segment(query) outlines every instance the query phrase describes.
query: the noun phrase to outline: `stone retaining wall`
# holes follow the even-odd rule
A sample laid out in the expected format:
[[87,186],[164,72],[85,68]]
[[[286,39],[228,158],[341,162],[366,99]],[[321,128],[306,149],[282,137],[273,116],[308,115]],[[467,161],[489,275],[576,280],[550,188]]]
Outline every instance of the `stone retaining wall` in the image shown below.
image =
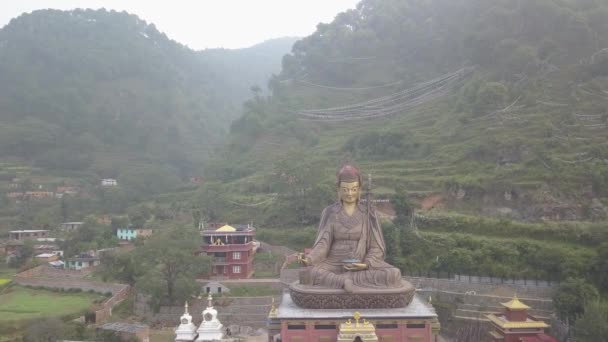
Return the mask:
[[117,292],[113,294],[113,296],[108,299],[101,304],[101,307],[95,310],[95,322],[100,323],[105,321],[112,315],[112,311],[113,307],[121,302],[129,296],[131,288],[127,284],[127,286]]
[[87,291],[91,290],[95,292],[104,294],[109,292],[113,294],[113,295],[122,291],[130,285],[99,282],[80,279],[73,279],[65,278],[67,279],[55,278],[25,278],[18,275],[14,277],[15,283],[25,286],[38,286],[48,288],[62,289],[66,290],[73,289],[79,289],[83,291]]
[[[270,309],[273,297],[219,297],[213,299],[213,305],[218,311],[218,317],[224,326],[232,325],[234,324],[256,328],[264,328],[266,325],[267,316]],[[147,303],[146,296],[137,294],[135,304],[135,314],[144,318],[156,325],[160,325],[169,327],[179,325],[179,319],[184,311],[183,305],[175,306],[161,306],[159,312],[155,313]],[[198,325],[202,319],[202,312],[207,306],[207,298],[197,298],[188,302],[190,314],[193,316],[193,322]],[[280,295],[274,298],[277,304],[280,299]]]
[[417,289],[432,289],[437,291],[441,291],[476,294],[480,295],[511,296],[516,293],[519,297],[534,298],[543,298],[550,299],[555,290],[555,287],[542,287],[531,284],[527,285],[519,284],[511,284],[507,283],[501,284],[491,284],[474,282],[470,283],[465,280],[431,278],[411,277],[405,277],[405,279],[412,283]]
[[89,268],[80,270],[76,270],[60,269],[51,267],[47,265],[40,265],[21,272],[17,275],[23,278],[41,277],[48,278],[82,278],[91,273],[93,269]]

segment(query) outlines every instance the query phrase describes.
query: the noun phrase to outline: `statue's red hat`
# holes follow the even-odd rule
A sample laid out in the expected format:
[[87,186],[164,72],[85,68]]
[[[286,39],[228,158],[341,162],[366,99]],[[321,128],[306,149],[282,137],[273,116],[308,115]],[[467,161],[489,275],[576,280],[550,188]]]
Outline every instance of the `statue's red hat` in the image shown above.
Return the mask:
[[361,184],[361,179],[359,170],[353,166],[348,164],[342,166],[338,172],[337,175],[337,180],[338,184],[341,182],[353,182],[357,181]]

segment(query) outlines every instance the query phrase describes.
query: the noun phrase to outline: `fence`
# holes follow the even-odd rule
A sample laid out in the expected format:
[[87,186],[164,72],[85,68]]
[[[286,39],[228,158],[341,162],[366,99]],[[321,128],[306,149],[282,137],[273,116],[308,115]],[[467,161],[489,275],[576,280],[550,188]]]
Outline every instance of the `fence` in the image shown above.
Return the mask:
[[542,279],[539,277],[530,277],[514,278],[500,277],[489,275],[471,275],[447,272],[426,270],[409,270],[408,272],[404,272],[404,276],[419,278],[425,278],[444,279],[467,283],[502,285],[500,284],[510,285],[529,286],[551,288],[559,286],[560,282],[559,279]]
[[131,287],[125,284],[124,287],[115,293],[108,299],[101,304],[101,307],[95,310],[95,323],[100,323],[108,319],[112,314],[112,308],[121,302],[129,296],[131,289]]

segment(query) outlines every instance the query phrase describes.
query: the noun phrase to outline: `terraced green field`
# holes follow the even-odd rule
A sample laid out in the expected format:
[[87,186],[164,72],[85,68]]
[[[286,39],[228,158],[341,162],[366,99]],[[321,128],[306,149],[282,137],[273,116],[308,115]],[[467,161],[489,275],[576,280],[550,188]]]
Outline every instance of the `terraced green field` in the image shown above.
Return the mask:
[[67,315],[81,313],[88,309],[95,300],[103,297],[95,294],[83,293],[60,293],[43,290],[36,290],[15,286],[5,291],[0,296],[0,321],[16,321],[28,319],[47,317],[61,317]]

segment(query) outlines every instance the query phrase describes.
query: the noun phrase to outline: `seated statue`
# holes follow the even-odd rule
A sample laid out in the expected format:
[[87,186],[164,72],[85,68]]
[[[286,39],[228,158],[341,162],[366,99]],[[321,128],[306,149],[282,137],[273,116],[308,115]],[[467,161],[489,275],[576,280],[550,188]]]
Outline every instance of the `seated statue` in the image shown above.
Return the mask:
[[340,201],[324,209],[322,213],[317,236],[313,248],[307,256],[301,256],[301,262],[308,267],[304,275],[300,280],[300,284],[331,289],[342,289],[348,293],[395,293],[407,287],[407,291],[411,292],[409,283],[402,281],[400,270],[384,261],[386,253],[386,247],[377,217],[370,205],[361,205],[360,200],[362,181],[359,171],[351,165],[341,167],[337,175],[338,188]]

